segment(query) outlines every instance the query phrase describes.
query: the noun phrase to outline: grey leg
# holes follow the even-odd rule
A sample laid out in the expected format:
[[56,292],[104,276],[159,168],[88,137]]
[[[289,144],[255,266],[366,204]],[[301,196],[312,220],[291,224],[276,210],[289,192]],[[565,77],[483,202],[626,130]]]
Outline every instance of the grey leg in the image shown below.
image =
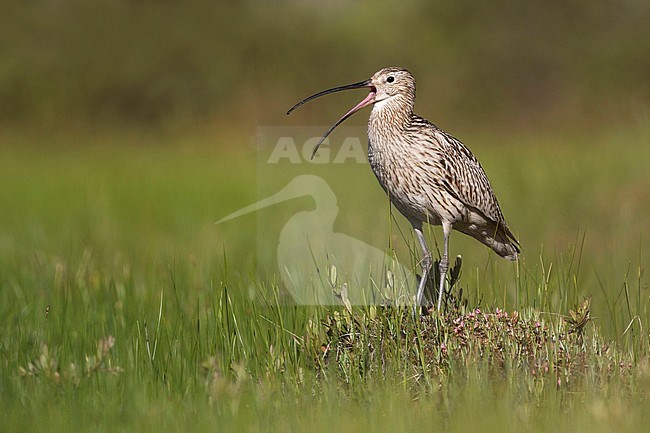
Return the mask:
[[441,310],[442,299],[444,291],[444,285],[448,268],[449,263],[448,258],[448,248],[449,238],[452,226],[447,223],[443,223],[444,246],[444,250],[443,255],[439,263],[439,270],[440,278],[438,299],[437,308],[438,312],[442,311]]
[[430,251],[428,250],[424,235],[422,231],[422,224],[418,225],[414,224],[413,227],[421,247],[423,255],[421,263],[422,269],[422,275],[418,287],[416,297],[415,314],[417,314],[417,310],[422,304],[422,300],[425,288],[432,265],[432,259]]

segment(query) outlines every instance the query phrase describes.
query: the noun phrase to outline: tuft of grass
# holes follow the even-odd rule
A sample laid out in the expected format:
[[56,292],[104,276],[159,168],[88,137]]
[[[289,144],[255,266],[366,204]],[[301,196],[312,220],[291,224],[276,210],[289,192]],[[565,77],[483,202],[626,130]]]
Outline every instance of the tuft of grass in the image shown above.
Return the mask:
[[[582,389],[597,389],[613,382],[628,385],[636,380],[638,364],[632,354],[620,349],[614,342],[604,339],[595,325],[585,327],[585,323],[573,324],[570,319],[529,309],[509,313],[498,308],[490,312],[479,309],[458,311],[442,316],[432,314],[414,322],[410,311],[370,307],[369,309],[351,312],[345,309],[328,314],[319,326],[310,326],[307,337],[318,375],[329,380],[337,380],[350,386],[369,381],[382,381],[399,376],[404,387],[413,390],[435,388],[449,383],[449,376],[466,376],[471,368],[498,382],[516,384],[532,393],[527,398],[537,397],[546,388],[574,391]],[[589,317],[586,309],[584,317]]]

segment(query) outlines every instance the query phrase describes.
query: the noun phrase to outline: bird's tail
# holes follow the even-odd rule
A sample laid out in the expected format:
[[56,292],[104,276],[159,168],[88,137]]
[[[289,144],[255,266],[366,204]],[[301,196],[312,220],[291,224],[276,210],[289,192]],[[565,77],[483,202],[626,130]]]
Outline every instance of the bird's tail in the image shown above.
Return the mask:
[[505,224],[500,224],[489,222],[488,224],[479,226],[475,224],[455,224],[453,228],[476,239],[492,249],[500,256],[509,260],[513,261],[517,259],[518,255],[521,251],[519,243],[510,230]]

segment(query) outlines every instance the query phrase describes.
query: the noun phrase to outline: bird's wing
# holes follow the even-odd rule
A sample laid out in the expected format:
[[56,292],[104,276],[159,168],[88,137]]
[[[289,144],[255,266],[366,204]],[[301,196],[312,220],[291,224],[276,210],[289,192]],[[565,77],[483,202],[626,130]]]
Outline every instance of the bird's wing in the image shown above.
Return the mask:
[[462,142],[421,117],[415,115],[414,122],[426,130],[435,153],[426,157],[434,160],[428,165],[437,166],[441,176],[437,176],[441,186],[452,196],[473,210],[477,211],[486,218],[507,229],[507,225],[487,176],[479,161]]
[[479,161],[464,144],[452,136],[440,130],[437,135],[439,136],[438,140],[444,141],[443,145],[447,154],[451,155],[450,162],[452,166],[452,171],[456,177],[454,184],[457,195],[463,203],[476,209],[493,221],[497,223],[504,223],[505,221],[496,197],[486,174]]
[[453,178],[451,183],[452,194],[475,212],[478,212],[488,219],[505,232],[504,234],[508,237],[518,246],[519,244],[516,238],[509,228],[506,222],[487,176],[479,161],[465,145],[459,140],[447,133],[438,129],[436,133],[436,139],[444,149],[449,158],[450,172]]

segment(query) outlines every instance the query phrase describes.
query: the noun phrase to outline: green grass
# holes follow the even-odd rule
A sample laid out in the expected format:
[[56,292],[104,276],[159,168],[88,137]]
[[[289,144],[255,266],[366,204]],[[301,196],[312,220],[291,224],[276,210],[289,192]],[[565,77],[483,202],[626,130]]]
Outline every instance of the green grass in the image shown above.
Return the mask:
[[[242,144],[227,150],[208,135],[164,138],[134,134],[51,137],[5,133],[0,144],[0,184],[0,431],[407,431],[439,429],[446,431],[642,431],[650,422],[649,294],[646,279],[649,199],[648,130],[601,137],[574,135],[562,140],[541,137],[484,142],[481,137],[463,137],[483,162],[511,225],[525,249],[518,266],[495,259],[479,244],[454,233],[451,254],[463,253],[464,266],[459,284],[469,305],[441,320],[431,316],[415,323],[408,313],[395,309],[290,306],[283,303],[272,263],[259,262],[255,215],[218,227],[214,221],[258,199],[255,155]],[[358,188],[340,196],[337,229],[384,247],[390,240],[398,255],[409,258],[413,240],[401,217],[390,223],[385,198],[366,167],[358,165]],[[288,214],[311,206],[303,199],[260,212],[269,228],[281,228]],[[591,296],[591,321],[577,334],[562,318],[586,296]],[[375,209],[378,221],[370,227],[357,209]]]

